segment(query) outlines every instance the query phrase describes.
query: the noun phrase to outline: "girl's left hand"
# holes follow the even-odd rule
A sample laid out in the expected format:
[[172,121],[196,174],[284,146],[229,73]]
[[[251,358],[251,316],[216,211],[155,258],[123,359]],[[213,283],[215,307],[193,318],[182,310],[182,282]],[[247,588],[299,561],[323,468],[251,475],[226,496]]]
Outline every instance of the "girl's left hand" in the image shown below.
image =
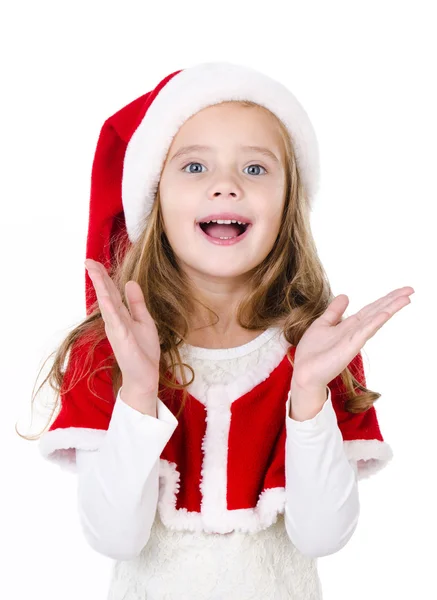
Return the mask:
[[363,308],[355,314],[340,322],[340,320],[349,303],[349,299],[345,294],[341,294],[333,299],[323,314],[314,321],[306,331],[297,345],[294,360],[293,379],[293,386],[307,390],[319,390],[324,388],[346,368],[370,338],[398,311],[411,302],[409,296],[416,292],[412,287],[407,286],[395,290]]

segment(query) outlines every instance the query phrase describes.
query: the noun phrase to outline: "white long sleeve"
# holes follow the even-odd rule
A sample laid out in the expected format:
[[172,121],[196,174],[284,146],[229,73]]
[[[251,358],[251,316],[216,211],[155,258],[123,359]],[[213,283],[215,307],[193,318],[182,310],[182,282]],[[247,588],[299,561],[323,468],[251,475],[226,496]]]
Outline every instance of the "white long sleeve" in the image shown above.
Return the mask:
[[[77,450],[79,514],[86,539],[95,550],[109,557],[124,560],[137,556],[148,540],[157,507],[159,479],[159,457],[177,425],[177,420],[162,402],[158,399],[158,418],[144,415],[127,405],[118,395],[107,435],[98,451]],[[290,539],[303,554],[314,557],[324,556],[340,550],[351,537],[358,521],[359,505],[356,469],[344,454],[343,441],[329,395],[320,412],[312,419],[300,422],[289,418],[289,403],[287,403],[286,488],[285,526]]]
[[86,540],[98,553],[120,560],[127,560],[137,555],[148,541],[157,508],[159,485],[159,457],[177,426],[178,421],[161,400],[157,399],[157,418],[143,414],[129,406],[120,397],[121,388],[116,399],[108,430],[101,445],[98,450],[76,450],[76,459],[78,475],[78,509],[80,521]]
[[356,463],[348,460],[344,450],[343,438],[338,425],[329,390],[328,397],[320,411],[311,419],[304,421],[296,421],[289,416],[290,396],[287,402],[286,425],[287,436],[286,447],[286,501],[284,519],[288,535],[298,549],[307,556],[315,558],[335,553],[344,547],[355,531],[358,521],[360,509],[358,487],[358,475]]

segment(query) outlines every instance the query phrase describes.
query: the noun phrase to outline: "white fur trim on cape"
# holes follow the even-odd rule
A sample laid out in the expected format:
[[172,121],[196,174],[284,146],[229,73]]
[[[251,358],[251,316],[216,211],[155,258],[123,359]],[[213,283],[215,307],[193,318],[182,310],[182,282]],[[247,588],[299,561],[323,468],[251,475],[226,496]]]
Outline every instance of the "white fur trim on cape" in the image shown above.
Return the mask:
[[347,440],[343,442],[346,455],[350,461],[355,461],[358,469],[358,480],[366,479],[383,469],[393,457],[393,452],[391,447],[386,442],[374,439],[369,440],[363,439]]
[[[284,358],[289,345],[281,331],[277,342],[259,365],[238,377],[228,384],[207,384],[200,378],[196,378],[187,390],[206,406],[207,427],[202,446],[204,457],[201,474],[202,478],[200,485],[202,496],[201,513],[189,512],[185,509],[176,510],[176,499],[179,488],[180,473],[176,470],[176,464],[160,459],[160,491],[158,508],[161,520],[170,529],[225,533],[233,530],[253,533],[266,528],[276,522],[278,514],[284,512],[286,497],[285,487],[263,490],[255,508],[228,511],[226,502],[228,441],[230,426],[232,403],[265,380]],[[376,440],[352,440],[343,442],[346,455],[356,466],[358,480],[366,478],[382,469],[392,457],[392,451],[387,443]],[[191,374],[186,368],[186,377],[190,378]],[[179,371],[177,381],[182,381]],[[289,405],[290,393],[287,399],[287,408]],[[331,393],[329,388],[328,399]]]
[[224,62],[200,64],[183,70],[166,83],[157,95],[128,143],[124,159],[122,185],[122,199],[128,236],[132,243],[138,239],[153,205],[163,165],[174,136],[186,120],[202,109],[226,100],[251,100],[267,108],[283,121],[291,136],[301,177],[311,203],[318,190],[319,182],[319,150],[315,132],[308,115],[300,103],[287,87],[270,77],[251,68]]
[[100,446],[107,431],[98,429],[69,427],[57,429],[44,433],[39,440],[39,450],[42,456],[50,462],[57,464],[63,469],[73,473],[77,473],[76,456],[76,448],[86,450],[97,450]]
[[[175,530],[184,530],[211,533],[227,533],[233,530],[237,531],[254,533],[267,528],[276,522],[279,513],[283,513],[285,505],[285,489],[282,487],[266,489],[261,493],[256,507],[247,509],[227,510],[226,505],[226,485],[222,488],[222,476],[218,482],[214,481],[215,472],[208,472],[209,476],[205,477],[205,468],[202,469],[203,480],[201,486],[203,495],[200,513],[189,511],[184,508],[176,510],[176,496],[179,490],[180,475],[174,464],[160,458],[160,471],[158,511],[161,520],[167,528]],[[220,450],[209,458],[209,469],[211,464],[223,462],[219,454]]]
[[[238,377],[228,384],[207,384],[199,377],[188,387],[188,391],[206,407],[206,431],[202,444],[204,458],[201,472],[202,478],[200,485],[202,494],[201,513],[189,512],[185,509],[176,509],[176,496],[179,490],[180,473],[176,470],[176,464],[160,459],[160,493],[158,507],[161,520],[169,529],[227,533],[233,530],[252,533],[263,530],[276,522],[278,514],[284,512],[285,504],[285,487],[265,489],[260,495],[256,507],[247,509],[227,510],[227,471],[228,441],[231,418],[231,404],[266,379],[283,359],[289,345],[280,329],[272,335],[279,333],[277,341],[259,365]],[[176,368],[178,382],[182,381],[180,370]],[[190,372],[186,368],[186,376],[190,379]]]

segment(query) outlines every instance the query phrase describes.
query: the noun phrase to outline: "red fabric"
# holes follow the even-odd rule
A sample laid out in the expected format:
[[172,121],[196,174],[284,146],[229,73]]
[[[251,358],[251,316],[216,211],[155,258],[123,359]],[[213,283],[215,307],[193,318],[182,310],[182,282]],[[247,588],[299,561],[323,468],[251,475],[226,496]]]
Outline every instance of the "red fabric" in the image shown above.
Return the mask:
[[[255,507],[262,491],[270,488],[285,487],[286,403],[290,387],[293,369],[285,355],[281,362],[264,381],[232,403],[228,446],[227,479],[227,502],[229,510]],[[161,458],[175,464],[180,476],[180,486],[177,496],[176,509],[185,508],[189,511],[200,512],[202,497],[200,487],[203,458],[202,442],[206,432],[206,408],[198,399],[189,395],[175,431],[161,454]],[[101,372],[91,384],[103,399],[97,399],[88,391],[85,377],[69,392],[61,395],[63,408],[49,430],[68,427],[102,429],[108,428],[115,400],[108,372]],[[338,424],[344,440],[373,439],[383,441],[374,406],[361,414],[351,414],[344,410],[345,388],[339,376],[329,383],[332,403],[337,416]],[[170,389],[160,385],[159,398],[175,416],[181,403],[182,391]],[[83,364],[85,348],[71,353],[64,389],[69,382],[74,369]],[[362,385],[366,385],[361,352],[350,363],[349,367]],[[112,352],[109,342],[105,340],[93,355],[93,367],[101,364]],[[295,351],[293,346],[290,351],[292,358]]]
[[[161,458],[177,465],[177,469],[180,474],[180,487],[177,497],[176,509],[185,508],[190,511],[200,512],[201,498],[200,484],[203,455],[201,446],[206,430],[206,411],[205,406],[189,394],[184,409],[178,419],[178,425],[169,441],[161,454]],[[181,391],[167,389],[160,386],[159,397],[175,416],[181,403]]]
[[[337,421],[343,437],[344,441],[360,439],[367,440],[376,439],[374,440],[384,441],[380,429],[374,405],[365,412],[356,414],[347,412],[344,407],[347,398],[346,393],[346,389],[339,375],[329,384],[333,404],[337,417]],[[366,386],[366,380],[364,370],[362,355],[360,351],[355,357],[348,366],[354,376],[361,385]]]
[[[60,392],[61,408],[56,418],[51,425],[48,431],[65,428],[87,428],[101,430],[108,430],[115,402],[109,370],[100,371],[90,379],[88,384],[89,373],[81,377],[70,391],[67,391],[73,379],[77,380],[77,376],[81,374],[84,369],[85,356],[90,344],[79,345],[75,342],[70,353],[63,383]],[[105,338],[96,348],[92,356],[92,370],[107,364],[109,359],[113,354],[109,341]],[[88,385],[100,398],[95,397],[88,388]]]
[[[101,262],[108,271],[113,262],[112,243],[116,234],[121,236],[119,241],[126,249],[130,243],[126,231],[121,190],[123,165],[127,144],[143,118],[154,99],[165,84],[181,71],[181,69],[167,76],[151,91],[132,101],[106,120],[101,128],[94,157],[91,178],[91,187],[89,213],[89,220],[86,249],[86,257]],[[88,315],[91,311],[91,306],[97,300],[94,288],[88,274],[85,269],[85,288],[86,310]]]
[[[229,436],[228,474],[228,504],[230,509],[255,507],[261,490],[272,487],[285,487],[285,471],[284,466],[286,433],[285,429],[286,403],[291,381],[292,367],[285,355],[283,360],[272,372],[269,377],[232,404],[231,426]],[[241,480],[247,482],[247,490],[238,484]]]

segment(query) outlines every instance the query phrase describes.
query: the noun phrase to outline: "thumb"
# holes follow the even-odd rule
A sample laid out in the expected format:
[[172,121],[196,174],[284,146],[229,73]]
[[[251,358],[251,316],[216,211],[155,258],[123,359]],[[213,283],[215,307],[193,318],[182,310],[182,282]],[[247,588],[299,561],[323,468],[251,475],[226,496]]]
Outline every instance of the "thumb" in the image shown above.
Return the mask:
[[324,324],[332,326],[336,325],[340,322],[343,315],[349,303],[349,299],[347,295],[343,294],[340,294],[333,299],[328,306],[325,311],[321,316],[320,319]]
[[151,319],[151,317],[145,303],[144,296],[141,288],[137,282],[130,280],[125,285],[125,293],[131,315],[135,321],[144,323]]

